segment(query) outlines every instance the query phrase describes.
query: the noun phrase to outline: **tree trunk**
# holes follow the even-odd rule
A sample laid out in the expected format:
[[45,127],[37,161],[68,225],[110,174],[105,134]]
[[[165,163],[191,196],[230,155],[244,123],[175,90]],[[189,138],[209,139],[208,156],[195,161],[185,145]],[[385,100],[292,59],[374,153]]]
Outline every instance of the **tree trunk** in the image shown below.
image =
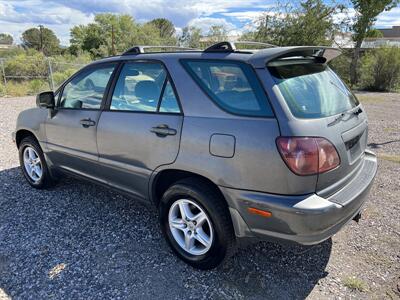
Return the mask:
[[351,84],[352,86],[356,84],[358,81],[358,77],[357,70],[359,57],[362,41],[363,40],[359,40],[358,42],[357,40],[354,50],[354,52],[352,60],[350,67],[350,78]]

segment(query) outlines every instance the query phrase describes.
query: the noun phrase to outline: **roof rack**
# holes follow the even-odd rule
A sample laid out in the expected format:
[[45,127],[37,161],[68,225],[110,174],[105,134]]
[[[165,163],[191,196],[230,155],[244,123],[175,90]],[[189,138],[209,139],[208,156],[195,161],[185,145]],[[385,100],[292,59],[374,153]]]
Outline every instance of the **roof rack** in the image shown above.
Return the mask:
[[[275,45],[266,43],[249,41],[240,41],[232,42],[228,41],[224,41],[212,45],[204,50],[204,52],[233,52],[241,50],[248,51],[250,50],[248,49],[237,49],[236,45],[240,44],[242,45],[246,45],[263,46],[263,49],[266,48],[278,47]],[[251,49],[254,50],[256,49]]]
[[132,55],[139,54],[148,53],[150,52],[146,52],[146,49],[168,49],[180,51],[199,51],[198,49],[185,47],[175,46],[161,45],[155,46],[135,46],[124,52],[122,55]]

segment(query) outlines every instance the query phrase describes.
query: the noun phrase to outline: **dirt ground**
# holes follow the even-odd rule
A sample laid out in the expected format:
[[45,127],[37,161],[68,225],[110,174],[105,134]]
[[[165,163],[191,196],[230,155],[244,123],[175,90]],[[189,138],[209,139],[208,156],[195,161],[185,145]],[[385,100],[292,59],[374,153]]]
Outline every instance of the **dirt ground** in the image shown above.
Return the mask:
[[359,97],[369,117],[369,148],[376,152],[379,158],[378,173],[362,218],[359,223],[351,222],[332,238],[322,244],[307,248],[299,246],[285,247],[271,243],[263,242],[241,250],[223,266],[211,271],[199,271],[187,266],[173,255],[161,235],[155,211],[145,207],[116,193],[88,183],[66,178],[54,188],[44,191],[37,191],[28,186],[18,168],[17,148],[12,144],[11,137],[18,113],[22,110],[35,105],[34,97],[14,98],[0,98],[0,299],[109,299],[145,298],[160,299],[302,299],[400,299],[400,94],[358,93]]

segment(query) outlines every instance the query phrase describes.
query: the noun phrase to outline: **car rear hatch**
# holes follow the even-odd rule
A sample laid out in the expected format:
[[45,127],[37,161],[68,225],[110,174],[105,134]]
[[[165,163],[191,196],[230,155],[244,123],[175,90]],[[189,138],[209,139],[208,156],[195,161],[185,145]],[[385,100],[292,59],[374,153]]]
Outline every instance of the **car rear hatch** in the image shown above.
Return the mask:
[[368,126],[366,114],[357,99],[342,81],[327,65],[328,60],[334,56],[327,57],[322,54],[326,49],[310,48],[293,49],[270,59],[265,63],[273,82],[273,90],[282,113],[277,116],[283,136],[302,137],[321,137],[327,140],[335,147],[340,159],[340,165],[326,172],[319,173],[316,184],[316,193],[324,197],[328,197],[345,186],[354,176],[362,166],[362,159],[367,143]]

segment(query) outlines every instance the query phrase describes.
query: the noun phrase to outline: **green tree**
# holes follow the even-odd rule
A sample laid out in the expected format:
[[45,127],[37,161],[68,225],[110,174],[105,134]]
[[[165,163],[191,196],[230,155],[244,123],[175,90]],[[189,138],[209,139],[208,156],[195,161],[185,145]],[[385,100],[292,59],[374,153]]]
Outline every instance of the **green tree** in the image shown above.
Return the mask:
[[12,35],[5,33],[0,33],[0,44],[7,45],[11,45],[13,43],[13,39]]
[[181,46],[195,48],[200,48],[201,33],[201,29],[191,26],[187,26],[182,29],[182,33],[178,39],[178,41]]
[[333,18],[335,14],[343,9],[343,5],[327,5],[321,0],[307,0],[302,2],[298,5],[294,5],[289,2],[281,4],[269,11],[265,12],[263,16],[258,21],[258,28],[254,33],[248,32],[244,38],[248,39],[252,38],[257,41],[265,42],[275,44],[280,46],[303,45],[332,45],[337,28]]
[[207,40],[211,43],[215,43],[223,41],[226,41],[228,38],[227,29],[222,25],[212,25],[207,35]]
[[351,0],[354,9],[356,13],[355,16],[354,24],[352,27],[353,33],[354,31],[353,38],[355,45],[354,52],[351,64],[350,73],[351,83],[356,84],[358,80],[358,72],[357,74],[358,63],[360,55],[360,51],[363,40],[367,37],[367,34],[371,29],[376,20],[378,15],[383,11],[387,11],[398,5],[399,0]]
[[94,22],[87,25],[82,25],[76,26],[71,29],[71,43],[70,52],[75,54],[81,51],[88,51],[95,58],[112,55],[123,52],[134,45],[160,45],[162,40],[153,24],[146,23],[142,24],[136,23],[132,17],[128,15],[118,15],[107,13],[96,15]]
[[169,39],[174,37],[175,33],[175,28],[173,23],[167,19],[163,18],[157,18],[155,19],[154,19],[149,22],[148,23],[152,25],[158,30],[160,38],[163,39]]
[[71,29],[70,52],[75,55],[78,55],[80,51],[88,51],[93,56],[97,56],[97,52],[100,47],[104,42],[101,36],[101,29],[99,25],[93,23],[86,25],[80,25],[76,26]]
[[27,30],[22,33],[22,43],[25,47],[32,48],[38,51],[42,52],[46,55],[53,55],[58,53],[60,49],[60,41],[51,29],[46,28],[41,25],[36,28],[31,28]]

